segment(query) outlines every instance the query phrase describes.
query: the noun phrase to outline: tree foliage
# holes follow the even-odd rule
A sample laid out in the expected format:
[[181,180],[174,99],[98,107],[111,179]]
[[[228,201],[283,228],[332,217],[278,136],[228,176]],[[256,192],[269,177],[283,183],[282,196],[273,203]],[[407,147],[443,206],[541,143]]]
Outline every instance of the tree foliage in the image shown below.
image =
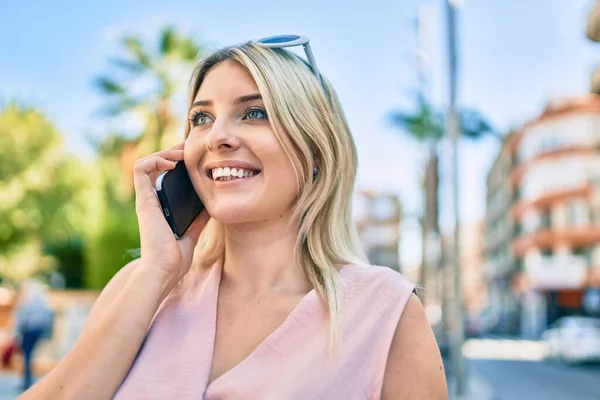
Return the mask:
[[86,186],[84,168],[78,159],[65,154],[62,147],[62,138],[54,125],[38,110],[32,107],[13,103],[0,107],[0,254],[1,274],[7,280],[20,280],[36,271],[53,267],[61,268],[61,259],[54,257],[54,263],[43,257],[41,249],[44,243],[57,243],[68,240],[80,230],[84,218],[85,210],[81,195]]

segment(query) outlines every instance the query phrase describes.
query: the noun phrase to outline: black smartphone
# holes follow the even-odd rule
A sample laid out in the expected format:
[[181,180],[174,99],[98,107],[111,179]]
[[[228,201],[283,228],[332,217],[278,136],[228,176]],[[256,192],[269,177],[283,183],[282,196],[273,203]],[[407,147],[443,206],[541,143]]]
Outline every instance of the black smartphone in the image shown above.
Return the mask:
[[163,213],[170,227],[177,239],[181,238],[200,212],[204,209],[204,205],[195,190],[191,181],[187,170],[183,161],[178,161],[174,169],[161,174],[156,178],[155,188]]

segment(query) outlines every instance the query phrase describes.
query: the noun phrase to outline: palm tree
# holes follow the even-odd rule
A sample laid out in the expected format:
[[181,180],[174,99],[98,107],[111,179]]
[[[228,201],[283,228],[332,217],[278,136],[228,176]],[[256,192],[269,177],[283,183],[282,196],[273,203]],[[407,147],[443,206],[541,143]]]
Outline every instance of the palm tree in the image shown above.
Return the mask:
[[133,136],[121,133],[111,135],[125,140],[106,139],[112,143],[119,142],[120,146],[114,149],[119,155],[126,187],[132,187],[132,168],[136,158],[157,151],[167,144],[172,144],[177,140],[178,122],[174,109],[174,97],[184,84],[192,65],[202,53],[202,48],[193,37],[181,35],[170,25],[161,30],[158,40],[158,45],[153,46],[143,42],[137,35],[126,35],[121,40],[122,56],[109,58],[112,73],[96,77],[93,83],[100,93],[106,96],[107,102],[100,112],[110,118],[125,116],[136,117],[142,121],[143,127],[141,131]]
[[[429,154],[422,187],[425,194],[424,199],[424,209],[421,223],[422,227],[423,259],[419,279],[420,285],[425,286],[427,279],[428,270],[434,265],[427,265],[435,261],[438,267],[441,260],[431,260],[427,257],[433,250],[443,251],[440,241],[440,232],[438,220],[439,212],[438,190],[439,186],[439,165],[438,142],[445,137],[445,116],[428,103],[420,91],[416,96],[416,109],[409,112],[397,110],[390,113],[390,118],[393,124],[399,128],[406,134],[419,142],[427,144]],[[479,112],[471,109],[464,109],[459,111],[459,123],[461,136],[468,139],[476,140],[488,134],[499,137],[486,120]],[[432,243],[430,238],[436,238],[438,249],[428,248]]]

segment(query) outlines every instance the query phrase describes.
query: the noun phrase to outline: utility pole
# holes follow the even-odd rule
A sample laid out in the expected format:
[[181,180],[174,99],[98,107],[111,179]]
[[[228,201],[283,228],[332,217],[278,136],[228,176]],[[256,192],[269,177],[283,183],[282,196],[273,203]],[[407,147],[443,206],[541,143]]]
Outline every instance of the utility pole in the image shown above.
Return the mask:
[[[427,294],[421,299],[424,305],[427,300],[440,301],[434,280],[430,280],[432,271],[438,271],[440,254],[438,216],[439,212],[438,203],[438,158],[437,149],[438,139],[433,137],[428,140],[428,156],[422,188],[424,196],[423,209],[423,215],[421,219],[422,235],[422,260],[419,280],[419,284],[424,287]],[[428,66],[431,56],[432,16],[433,12],[432,3],[422,3],[418,5],[416,21],[417,73],[418,73],[419,95],[425,103],[428,103],[428,86],[429,70]]]
[[464,339],[463,296],[462,297],[461,274],[460,229],[459,178],[458,163],[459,157],[458,153],[459,123],[456,101],[457,97],[457,46],[456,23],[456,6],[452,0],[445,0],[447,23],[448,57],[449,105],[447,120],[447,130],[451,141],[452,155],[453,210],[455,221],[453,240],[454,249],[452,260],[452,266],[454,282],[453,289],[453,329],[451,353],[453,374],[455,381],[455,395],[462,396],[466,390],[466,373],[462,351]]

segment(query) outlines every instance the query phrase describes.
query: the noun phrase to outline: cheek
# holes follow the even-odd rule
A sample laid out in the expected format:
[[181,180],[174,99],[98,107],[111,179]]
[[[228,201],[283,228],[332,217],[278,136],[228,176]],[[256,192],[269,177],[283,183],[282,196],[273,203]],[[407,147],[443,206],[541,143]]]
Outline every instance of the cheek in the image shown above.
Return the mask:
[[204,172],[200,170],[200,161],[203,157],[205,146],[200,141],[196,140],[190,140],[189,138],[185,140],[184,151],[184,159],[186,166],[191,179],[197,191],[199,189],[199,185],[203,176]]
[[285,157],[272,165],[268,168],[266,178],[267,178],[265,195],[268,199],[270,204],[279,211],[292,205],[298,196],[298,185],[296,175],[290,161]]
[[185,140],[184,151],[184,158],[186,162],[186,165],[198,165],[199,161],[203,156],[206,150],[206,145],[202,137],[191,135]]

